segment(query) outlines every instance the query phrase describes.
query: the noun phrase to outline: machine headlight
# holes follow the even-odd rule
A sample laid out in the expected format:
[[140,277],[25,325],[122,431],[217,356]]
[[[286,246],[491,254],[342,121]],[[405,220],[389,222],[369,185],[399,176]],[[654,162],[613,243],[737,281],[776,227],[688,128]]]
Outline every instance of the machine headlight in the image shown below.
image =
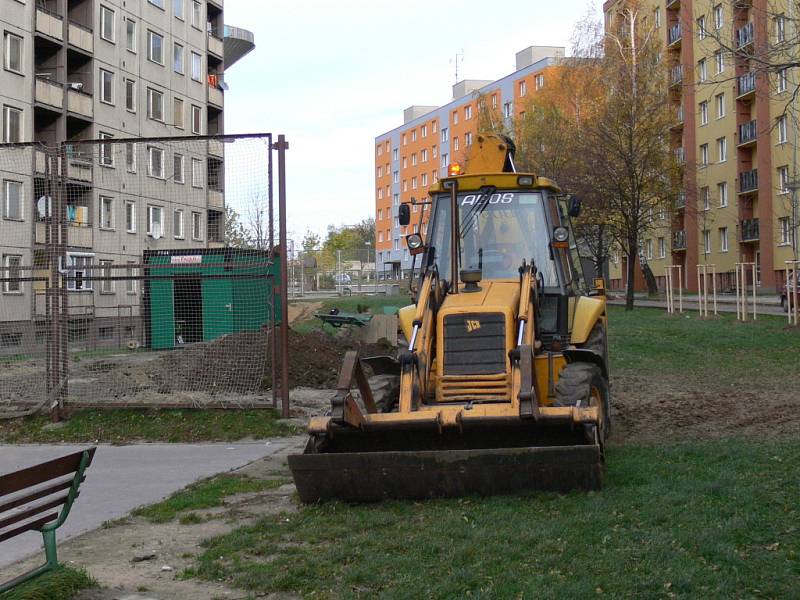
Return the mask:
[[569,232],[567,228],[562,226],[560,226],[553,229],[553,240],[556,242],[563,243],[569,241]]
[[424,246],[422,237],[418,233],[406,235],[406,243],[408,248],[412,255],[422,251]]

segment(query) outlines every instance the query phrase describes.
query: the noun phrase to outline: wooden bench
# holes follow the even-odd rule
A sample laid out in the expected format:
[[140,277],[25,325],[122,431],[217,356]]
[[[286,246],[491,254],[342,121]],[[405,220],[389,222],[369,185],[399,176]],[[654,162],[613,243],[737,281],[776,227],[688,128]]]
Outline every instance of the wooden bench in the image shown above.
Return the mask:
[[92,462],[97,447],[92,448],[11,473],[0,476],[0,543],[30,531],[38,531],[42,534],[46,560],[45,564],[0,585],[0,594],[16,586],[58,566],[55,532],[64,523],[79,492],[79,487],[85,479],[85,471]]

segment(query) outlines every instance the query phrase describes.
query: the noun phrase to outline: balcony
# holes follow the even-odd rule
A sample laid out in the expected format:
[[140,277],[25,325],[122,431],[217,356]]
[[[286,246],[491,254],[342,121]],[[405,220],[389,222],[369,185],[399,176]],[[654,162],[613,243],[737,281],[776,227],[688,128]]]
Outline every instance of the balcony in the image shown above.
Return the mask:
[[224,25],[224,62],[227,69],[254,49],[254,33],[240,28]]
[[738,50],[742,50],[746,49],[752,45],[754,40],[754,26],[752,22],[750,22],[736,31],[736,41]]
[[757,137],[757,127],[756,120],[752,120],[749,122],[740,124],[738,128],[739,136],[738,147],[744,147],[754,145]]
[[676,10],[680,8],[680,0],[667,0],[666,7],[668,9],[674,9]]
[[744,99],[754,94],[756,87],[756,76],[755,72],[749,72],[737,77],[737,85],[738,99]]
[[740,237],[740,241],[743,243],[755,242],[759,241],[759,221],[758,217],[753,219],[747,219],[740,221],[739,227]]
[[72,21],[68,22],[68,41],[69,45],[89,53],[93,53],[93,33],[92,29]]
[[684,111],[682,105],[676,110],[674,112],[673,121],[670,127],[673,130],[678,130],[683,129],[684,125]]
[[686,231],[684,230],[673,231],[672,238],[672,251],[685,251],[687,248]]
[[670,27],[668,31],[668,46],[672,47],[679,48],[682,37],[682,33],[681,24],[679,23]]
[[209,155],[218,157],[222,158],[224,156],[223,147],[223,142],[215,139],[208,140],[208,151]]
[[742,194],[751,193],[758,190],[758,174],[757,169],[752,170],[740,173],[739,178],[739,186],[740,184],[739,193]]
[[47,78],[37,76],[35,84],[35,102],[62,110],[63,105],[64,90],[62,85],[51,81]]
[[217,190],[209,189],[208,194],[208,208],[223,210],[224,208],[224,196],[223,192]]
[[93,164],[91,160],[86,160],[82,158],[68,158],[67,167],[67,178],[74,181],[88,183],[92,183],[92,172]]
[[679,87],[682,86],[683,78],[683,65],[678,64],[672,67],[670,70],[669,84],[671,88]]
[[676,162],[680,165],[685,165],[685,151],[684,147],[674,148],[674,153]]
[[208,90],[208,102],[220,108],[224,107],[224,93],[220,88],[209,85]]
[[685,209],[686,201],[686,193],[684,192],[680,192],[676,200],[675,205],[675,210],[681,210]]
[[208,52],[212,54],[222,60],[224,56],[224,40],[217,36],[215,32],[209,32],[208,37]]
[[63,42],[63,18],[56,13],[45,9],[37,7],[36,12],[36,18],[35,29],[36,33],[40,33]]
[[69,89],[67,95],[67,107],[69,112],[85,117],[90,120],[93,119],[93,100],[92,95],[80,91]]

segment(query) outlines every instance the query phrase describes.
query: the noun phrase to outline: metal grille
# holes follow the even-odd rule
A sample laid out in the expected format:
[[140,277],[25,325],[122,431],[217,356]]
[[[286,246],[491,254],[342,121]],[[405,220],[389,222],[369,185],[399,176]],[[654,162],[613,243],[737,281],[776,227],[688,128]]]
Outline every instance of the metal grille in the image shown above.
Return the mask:
[[466,313],[446,316],[444,320],[444,375],[473,375],[504,373],[506,369],[505,321],[503,314],[493,313]]

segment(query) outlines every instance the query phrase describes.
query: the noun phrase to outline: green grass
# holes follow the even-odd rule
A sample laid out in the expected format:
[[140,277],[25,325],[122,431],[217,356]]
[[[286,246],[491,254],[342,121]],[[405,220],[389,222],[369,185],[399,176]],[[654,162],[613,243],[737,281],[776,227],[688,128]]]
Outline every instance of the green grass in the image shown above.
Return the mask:
[[671,598],[797,598],[800,578],[800,481],[796,466],[800,460],[800,441],[756,445],[725,442],[653,448],[627,447],[610,450],[604,491],[596,493],[549,494],[350,506],[332,503],[301,508],[300,513],[265,517],[256,524],[205,542],[205,550],[187,576],[224,581],[252,592],[297,592],[308,598]]
[[[238,494],[258,492],[276,488],[286,483],[286,479],[256,479],[240,475],[224,474],[197,482],[173,494],[163,501],[155,504],[135,509],[132,514],[143,517],[154,523],[163,523],[173,520],[182,512],[222,506],[224,498]],[[202,517],[193,512],[181,517],[181,524],[193,524],[202,522]]]
[[609,306],[609,352],[612,372],[627,372],[647,375],[676,374],[719,379],[746,380],[755,375],[763,377],[783,377],[800,372],[800,330],[787,328],[785,318],[770,316],[761,317],[755,322],[737,323],[735,315],[725,314],[715,318],[700,319],[695,312],[679,316],[668,315],[664,310],[640,308],[627,313],[622,307]]
[[234,441],[249,437],[259,439],[296,434],[300,430],[295,426],[278,421],[280,415],[271,409],[257,410],[164,410],[117,409],[113,410],[84,410],[76,412],[58,428],[52,429],[47,427],[50,423],[49,417],[41,416],[5,421],[0,421],[0,443],[43,443],[62,442],[77,443],[96,442],[120,443],[135,441],[193,442],[202,441]]
[[0,595],[0,600],[71,600],[78,591],[97,586],[96,582],[87,574],[83,571],[61,566],[55,570],[44,574],[12,590]]
[[[375,314],[382,314],[383,308],[388,306],[400,308],[411,304],[411,297],[407,294],[396,296],[357,296],[320,299],[322,306],[318,312],[327,312],[333,308],[337,308],[342,312],[356,313],[365,307]],[[323,330],[321,321],[315,318],[311,318],[293,323],[291,328],[301,333]],[[329,326],[323,329],[329,333],[335,330]]]

